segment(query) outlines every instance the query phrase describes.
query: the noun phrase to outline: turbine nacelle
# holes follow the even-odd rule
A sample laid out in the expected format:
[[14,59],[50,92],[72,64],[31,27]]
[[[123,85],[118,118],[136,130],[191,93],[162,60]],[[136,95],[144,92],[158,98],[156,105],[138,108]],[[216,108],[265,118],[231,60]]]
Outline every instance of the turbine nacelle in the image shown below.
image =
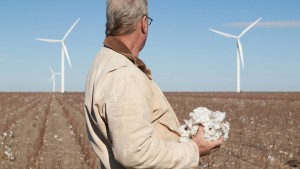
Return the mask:
[[58,40],[50,39],[46,39],[36,38],[36,40],[45,42],[54,43],[61,43],[62,49],[63,51],[66,55],[66,57],[68,61],[70,68],[72,68],[72,67],[69,55],[68,50],[65,44],[64,40]]
[[60,75],[60,73],[55,73],[50,65],[49,67],[51,74],[51,76],[49,80],[49,84],[55,77],[55,75]]
[[50,65],[49,67],[51,74],[51,76],[49,80],[49,84],[52,80],[53,86],[53,92],[55,92],[55,76],[61,74],[59,73],[55,73],[51,67]]
[[263,18],[260,18],[258,19],[254,22],[241,32],[239,36],[237,36],[226,33],[212,29],[208,29],[211,31],[221,35],[229,38],[233,38],[237,40],[237,48],[240,60],[243,68],[244,68],[244,61],[243,52],[242,45],[240,41],[240,38],[247,32],[256,24]]

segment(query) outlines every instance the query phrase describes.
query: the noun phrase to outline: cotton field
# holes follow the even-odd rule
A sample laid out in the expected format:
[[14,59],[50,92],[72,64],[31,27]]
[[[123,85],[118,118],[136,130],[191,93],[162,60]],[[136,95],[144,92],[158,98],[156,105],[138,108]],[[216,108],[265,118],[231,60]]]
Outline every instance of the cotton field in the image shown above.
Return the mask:
[[187,112],[191,112],[198,107],[205,107],[213,111],[217,111],[226,112],[226,116],[225,121],[230,122],[230,128],[229,137],[220,150],[202,159],[199,169],[203,168],[254,169],[268,168],[269,169],[300,168],[300,93],[165,93],[168,99],[181,121],[182,124],[188,116]]
[[36,93],[0,93],[0,141],[1,145],[0,156],[1,160],[0,169],[25,168],[40,168],[49,169],[55,168],[60,169],[64,168],[81,169],[99,168],[99,161],[90,146],[85,133],[85,124],[83,110],[83,93],[66,94]]
[[[204,107],[212,111],[226,112],[226,117],[223,119],[230,124],[230,129],[228,138],[219,151],[215,152],[208,156],[202,158],[198,168],[205,168],[254,169],[267,168],[271,169],[276,168],[300,168],[300,93],[187,93],[165,93],[170,103],[178,116],[181,123],[184,124],[189,117],[189,113],[199,107]],[[47,169],[76,168],[80,169],[99,168],[99,160],[91,148],[85,132],[85,124],[83,110],[83,105],[84,97],[83,93],[68,93],[64,94],[40,93],[0,93],[0,145],[1,143],[0,156],[1,160],[0,169],[23,168],[43,168]]]

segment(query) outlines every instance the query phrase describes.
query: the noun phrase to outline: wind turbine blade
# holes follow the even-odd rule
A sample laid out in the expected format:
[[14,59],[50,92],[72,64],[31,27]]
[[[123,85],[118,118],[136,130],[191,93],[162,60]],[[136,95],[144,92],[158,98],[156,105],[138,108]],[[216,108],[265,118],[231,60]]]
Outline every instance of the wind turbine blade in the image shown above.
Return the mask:
[[47,39],[36,38],[36,40],[41,41],[53,43],[57,43],[62,41],[61,40]]
[[69,56],[67,48],[63,42],[62,43],[62,44],[64,51],[66,55],[66,57],[68,61],[70,68],[72,68],[72,67]]
[[241,37],[248,31],[256,24],[263,18],[260,18],[258,19],[245,29],[239,36],[239,39]]
[[79,21],[80,19],[79,17],[75,22],[69,29],[63,38],[63,41],[66,39],[69,34]]
[[54,75],[54,72],[52,68],[50,67],[52,66],[49,66],[50,72],[51,70],[52,75]]
[[241,59],[242,66],[244,69],[244,63],[243,52],[242,45],[239,39],[237,41],[237,45],[239,53],[240,61]]
[[49,80],[49,84],[54,78],[54,75],[52,75]]
[[238,38],[236,36],[222,32],[212,29],[208,29],[211,31],[226,37],[231,38]]

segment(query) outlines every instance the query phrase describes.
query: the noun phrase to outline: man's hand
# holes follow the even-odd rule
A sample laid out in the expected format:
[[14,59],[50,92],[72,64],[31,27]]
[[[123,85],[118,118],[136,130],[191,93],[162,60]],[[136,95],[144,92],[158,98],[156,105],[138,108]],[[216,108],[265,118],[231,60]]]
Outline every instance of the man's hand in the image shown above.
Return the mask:
[[224,140],[224,139],[222,136],[220,139],[213,141],[208,141],[204,140],[204,133],[203,126],[200,126],[198,130],[197,135],[191,140],[194,141],[197,145],[200,153],[200,157],[201,156],[207,155],[214,151],[218,150],[221,146]]

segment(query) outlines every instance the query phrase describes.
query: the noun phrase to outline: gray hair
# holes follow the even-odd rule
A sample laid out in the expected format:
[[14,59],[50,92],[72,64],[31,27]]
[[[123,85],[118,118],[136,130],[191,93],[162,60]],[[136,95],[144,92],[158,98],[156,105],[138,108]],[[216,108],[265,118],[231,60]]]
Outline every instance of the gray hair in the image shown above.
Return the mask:
[[107,17],[106,28],[106,36],[109,36],[124,35],[132,33],[136,28],[136,26],[140,20],[144,15],[148,16],[148,0],[107,0],[106,19]]

